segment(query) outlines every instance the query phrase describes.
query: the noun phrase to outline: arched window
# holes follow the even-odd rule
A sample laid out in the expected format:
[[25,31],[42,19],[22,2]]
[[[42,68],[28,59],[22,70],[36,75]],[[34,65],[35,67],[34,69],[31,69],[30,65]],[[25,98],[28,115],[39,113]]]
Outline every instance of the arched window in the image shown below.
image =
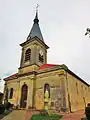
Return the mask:
[[31,56],[31,49],[30,48],[26,50],[25,55],[25,62],[29,60],[30,60]]
[[8,87],[5,91],[5,99],[8,100]]
[[39,52],[39,61],[43,63],[44,61],[43,54],[42,56]]
[[44,95],[46,90],[47,90],[49,94],[49,99],[50,97],[50,85],[46,83],[44,86]]
[[8,98],[12,99],[13,95],[13,88],[11,88],[10,91],[10,97]]

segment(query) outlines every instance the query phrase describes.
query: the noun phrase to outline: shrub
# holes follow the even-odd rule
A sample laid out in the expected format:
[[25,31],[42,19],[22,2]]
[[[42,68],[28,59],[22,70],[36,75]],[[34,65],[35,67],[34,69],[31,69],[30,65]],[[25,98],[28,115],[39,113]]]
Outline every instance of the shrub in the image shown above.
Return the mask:
[[55,115],[57,114],[49,115],[44,116],[46,115],[35,114],[37,115],[32,115],[31,119],[29,120],[60,120],[61,117],[62,119],[62,115]]
[[89,106],[85,108],[85,113],[88,120],[90,120],[90,106]]
[[48,111],[44,109],[40,111],[40,115],[48,115]]
[[9,110],[12,106],[13,105],[9,102],[8,102],[4,104],[6,110]]
[[0,107],[0,114],[3,114],[5,110],[5,108],[3,104],[1,104]]
[[15,105],[11,104],[11,108],[13,108],[13,106]]

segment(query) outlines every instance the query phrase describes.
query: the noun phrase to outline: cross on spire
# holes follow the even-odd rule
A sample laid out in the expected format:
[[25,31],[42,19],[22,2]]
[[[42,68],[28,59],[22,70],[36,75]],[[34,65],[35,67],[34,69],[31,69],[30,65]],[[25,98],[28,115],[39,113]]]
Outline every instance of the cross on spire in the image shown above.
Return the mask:
[[36,8],[36,12],[38,12],[39,4],[37,4]]
[[36,15],[34,21],[35,24],[38,24],[39,21],[38,16],[38,9],[39,5],[37,3],[36,10]]

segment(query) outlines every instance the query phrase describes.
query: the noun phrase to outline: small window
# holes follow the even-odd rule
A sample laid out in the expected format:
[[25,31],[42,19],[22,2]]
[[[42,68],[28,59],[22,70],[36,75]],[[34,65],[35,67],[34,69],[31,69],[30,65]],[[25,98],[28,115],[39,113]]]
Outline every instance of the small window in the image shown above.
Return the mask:
[[42,56],[39,52],[39,61],[43,63],[44,61],[43,54]]
[[30,48],[26,50],[25,57],[25,62],[31,59],[31,49]]
[[12,99],[13,95],[13,88],[11,88],[10,91],[10,99]]

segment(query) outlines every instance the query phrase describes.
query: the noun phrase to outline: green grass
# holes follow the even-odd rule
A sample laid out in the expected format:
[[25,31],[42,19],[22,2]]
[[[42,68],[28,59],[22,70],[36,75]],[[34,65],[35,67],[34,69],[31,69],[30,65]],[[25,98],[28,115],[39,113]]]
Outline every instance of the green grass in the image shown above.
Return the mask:
[[49,115],[45,115],[36,114],[32,115],[32,116],[30,120],[59,120],[64,116],[55,114]]

